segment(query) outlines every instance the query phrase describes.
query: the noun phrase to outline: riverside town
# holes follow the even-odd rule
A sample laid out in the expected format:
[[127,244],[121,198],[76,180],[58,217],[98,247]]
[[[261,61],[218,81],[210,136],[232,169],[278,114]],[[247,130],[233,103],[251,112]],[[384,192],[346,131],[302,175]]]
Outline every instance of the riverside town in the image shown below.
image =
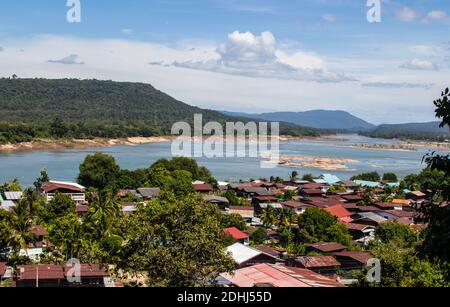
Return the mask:
[[357,1],[198,0],[194,1],[108,1],[108,13],[102,1],[3,1],[0,13],[0,292],[53,289],[75,291],[87,288],[116,288],[141,288],[178,305],[266,304],[308,296],[338,300],[336,295],[314,295],[314,291],[352,291],[349,296],[368,288],[450,288],[450,134],[450,3],[435,0]]

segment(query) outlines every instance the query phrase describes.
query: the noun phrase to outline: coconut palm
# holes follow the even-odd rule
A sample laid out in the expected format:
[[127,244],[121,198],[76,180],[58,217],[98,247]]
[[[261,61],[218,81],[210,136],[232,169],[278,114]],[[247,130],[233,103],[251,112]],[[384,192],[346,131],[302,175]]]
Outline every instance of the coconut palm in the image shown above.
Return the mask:
[[9,230],[8,242],[13,251],[18,254],[20,251],[20,249],[27,251],[30,243],[36,243],[36,237],[32,230],[33,222],[29,212],[28,204],[23,198],[13,210],[7,222]]

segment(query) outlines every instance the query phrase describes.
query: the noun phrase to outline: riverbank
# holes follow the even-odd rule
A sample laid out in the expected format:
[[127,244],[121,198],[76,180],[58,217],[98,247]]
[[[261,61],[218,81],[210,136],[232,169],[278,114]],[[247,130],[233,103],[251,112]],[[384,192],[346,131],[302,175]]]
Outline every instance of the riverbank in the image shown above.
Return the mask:
[[[156,136],[154,137],[134,137],[114,139],[97,138],[93,139],[66,139],[62,140],[42,139],[33,141],[14,144],[6,144],[0,145],[0,153],[26,152],[35,151],[55,151],[69,149],[100,148],[105,148],[119,145],[132,146],[145,144],[170,142],[178,137],[175,136]],[[279,136],[279,142],[300,141],[304,140],[321,142],[330,141],[346,141],[346,139],[330,135],[328,136],[311,137],[305,136],[298,137],[294,136]],[[204,139],[210,138],[205,136]]]
[[164,137],[135,137],[116,139],[105,139],[101,138],[89,139],[52,140],[48,139],[40,139],[35,141],[12,144],[6,144],[0,145],[0,152],[9,153],[13,152],[46,151],[55,151],[69,149],[99,148],[104,148],[119,145],[134,146],[144,144],[169,142],[174,138],[171,136],[166,136]]

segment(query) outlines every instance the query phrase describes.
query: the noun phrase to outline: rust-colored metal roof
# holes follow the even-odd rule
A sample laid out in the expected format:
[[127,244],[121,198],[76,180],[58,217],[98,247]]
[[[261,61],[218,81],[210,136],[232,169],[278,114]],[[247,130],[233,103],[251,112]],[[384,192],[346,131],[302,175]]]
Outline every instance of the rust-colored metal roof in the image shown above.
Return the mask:
[[193,185],[195,190],[198,191],[204,192],[207,191],[211,191],[213,190],[213,186],[210,184],[195,184]]
[[352,215],[349,211],[345,209],[343,205],[336,205],[323,209],[332,215],[338,218],[344,218],[348,217]]
[[341,244],[340,244],[333,242],[325,242],[327,243],[322,243],[312,244],[306,245],[321,252],[329,253],[330,252],[336,252],[341,251],[346,249],[347,247]]
[[333,280],[306,269],[294,268],[287,267],[280,265],[259,264],[253,266],[237,270],[232,274],[224,273],[220,275],[237,287],[253,287],[258,284],[266,284],[275,287],[344,287],[334,280]]
[[359,262],[365,265],[369,260],[373,258],[373,257],[369,252],[357,251],[342,251],[344,252],[340,252],[333,254],[337,257],[347,257]]
[[45,183],[42,185],[42,189],[45,193],[49,193],[60,189],[73,191],[78,192],[83,192],[86,190],[80,186],[76,184],[63,183],[55,182],[47,182],[49,183]]
[[34,235],[39,236],[45,236],[49,235],[48,231],[42,226],[40,225],[36,225],[31,228],[31,231]]
[[[97,264],[81,264],[80,267],[80,277],[104,277],[109,276],[109,275],[104,268]],[[67,274],[72,268],[72,266],[65,266],[64,275],[67,276]]]
[[313,268],[330,267],[338,267],[341,265],[340,264],[334,257],[330,256],[303,256],[296,258],[296,262],[300,264],[305,268],[310,268],[315,269]]
[[64,279],[64,275],[62,267],[59,265],[44,264],[40,265],[31,265],[21,266],[18,268],[19,272],[18,280],[36,280],[37,276],[39,280],[55,280]]
[[241,231],[235,227],[231,227],[231,228],[224,229],[223,232],[227,235],[231,236],[234,240],[239,240],[248,239],[249,237],[249,236]]
[[6,272],[6,263],[0,262],[0,276],[3,276]]

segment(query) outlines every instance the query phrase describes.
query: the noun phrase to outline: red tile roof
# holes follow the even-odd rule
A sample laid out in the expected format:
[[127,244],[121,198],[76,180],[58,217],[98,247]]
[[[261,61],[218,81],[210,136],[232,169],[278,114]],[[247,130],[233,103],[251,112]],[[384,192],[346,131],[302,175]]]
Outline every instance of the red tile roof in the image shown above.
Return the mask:
[[231,227],[223,230],[225,234],[230,236],[235,240],[239,240],[248,239],[249,237],[249,236],[241,231],[235,227]]
[[52,265],[46,264],[44,265],[32,265],[20,266],[18,269],[19,273],[18,280],[36,280],[36,275],[38,272],[38,280],[53,280],[64,279],[64,275],[62,267],[59,265]]
[[322,190],[314,189],[306,189],[301,191],[304,192],[302,193],[309,195],[318,195],[325,194]]
[[349,211],[345,209],[343,205],[337,205],[323,209],[332,215],[340,219],[348,217],[352,215]]
[[330,267],[336,267],[340,266],[340,264],[334,257],[330,256],[303,256],[296,258],[296,262],[300,264],[305,268],[310,268],[315,269],[313,268]]

